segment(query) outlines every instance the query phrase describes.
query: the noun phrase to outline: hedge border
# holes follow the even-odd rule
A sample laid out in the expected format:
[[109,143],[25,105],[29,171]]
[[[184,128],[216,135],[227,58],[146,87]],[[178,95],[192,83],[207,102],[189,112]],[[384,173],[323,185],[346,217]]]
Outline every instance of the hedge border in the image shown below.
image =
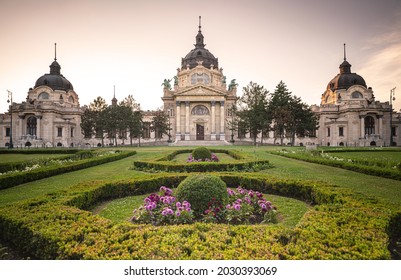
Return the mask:
[[265,151],[268,153],[285,157],[307,162],[325,165],[344,169],[349,170],[360,173],[396,180],[401,180],[401,172],[394,170],[390,170],[378,167],[372,166],[359,165],[354,163],[350,163],[345,161],[335,161],[328,159],[323,158],[303,157],[296,154],[289,153],[285,153],[273,151]]
[[[295,229],[290,229],[277,226],[235,226],[197,223],[190,225],[155,227],[148,225],[133,225],[128,223],[112,224],[109,220],[93,215],[89,212],[81,209],[87,209],[96,203],[108,199],[154,192],[162,185],[177,186],[188,174],[171,174],[144,179],[106,182],[92,182],[31,200],[19,202],[0,208],[0,236],[2,240],[12,243],[22,253],[38,259],[390,259],[391,255],[387,247],[392,241],[388,239],[400,236],[400,228],[397,222],[401,218],[400,210],[388,209],[377,201],[334,186],[308,181],[278,180],[268,176],[220,174],[221,178],[230,186],[240,185],[260,191],[298,198],[315,204],[315,208],[307,213]],[[252,237],[252,242],[243,242]]]
[[237,151],[233,150],[217,149],[208,149],[213,153],[226,153],[240,162],[232,163],[206,162],[195,162],[183,164],[179,164],[170,162],[176,155],[186,153],[191,153],[194,149],[182,149],[173,152],[163,157],[153,160],[134,161],[133,164],[134,168],[140,170],[148,171],[152,170],[168,172],[215,172],[236,171],[240,172],[246,170],[251,169],[259,165],[272,167],[268,160],[256,160],[241,154]]
[[26,172],[21,172],[0,176],[0,189],[4,189],[12,187],[21,184],[53,176],[70,172],[87,168],[106,163],[114,161],[128,157],[136,154],[136,151],[130,151],[128,152],[122,152],[108,156],[98,157],[94,158],[90,158],[81,160],[60,166],[52,166],[41,168]]

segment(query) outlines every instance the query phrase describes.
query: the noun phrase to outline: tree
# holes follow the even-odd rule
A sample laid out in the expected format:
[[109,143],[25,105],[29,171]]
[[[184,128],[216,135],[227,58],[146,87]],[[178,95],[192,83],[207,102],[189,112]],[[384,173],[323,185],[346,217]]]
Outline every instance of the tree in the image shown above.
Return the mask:
[[99,96],[91,103],[90,103],[88,107],[84,112],[81,119],[81,127],[86,138],[91,138],[94,133],[96,138],[102,138],[102,146],[103,144],[105,125],[105,116],[104,118],[105,111],[108,106],[106,102],[103,98]]
[[234,137],[234,130],[235,132],[238,128],[239,122],[238,111],[236,103],[233,103],[231,107],[228,110],[228,117],[226,120],[228,129],[231,131],[231,137],[230,142],[235,142]]
[[292,95],[283,81],[280,81],[270,98],[269,103],[269,111],[271,114],[273,121],[273,127],[275,134],[275,138],[280,137],[280,144],[283,145],[283,138],[290,138],[292,146],[294,144],[296,135],[307,135],[309,132],[314,130],[316,126],[316,118],[309,106],[302,102],[300,98]]
[[241,120],[247,127],[252,136],[254,145],[256,145],[257,136],[264,128],[270,124],[271,120],[270,115],[268,111],[268,101],[267,97],[269,92],[261,86],[256,83],[250,82],[248,86],[243,88],[243,94],[240,98],[240,104],[242,108],[238,113]]
[[159,109],[160,110],[157,110],[154,117],[153,118],[151,129],[153,131],[155,131],[155,138],[157,139],[161,139],[165,133],[166,134],[167,134],[169,127],[169,121],[168,117],[163,110]]
[[130,139],[130,144],[132,147],[132,139],[134,138],[138,138],[140,144],[140,139],[142,136],[143,129],[143,125],[142,118],[143,118],[142,113],[140,108],[140,104],[136,102],[132,95],[128,95],[120,104],[122,106],[128,107],[130,109],[129,118],[127,118],[127,127],[129,131]]

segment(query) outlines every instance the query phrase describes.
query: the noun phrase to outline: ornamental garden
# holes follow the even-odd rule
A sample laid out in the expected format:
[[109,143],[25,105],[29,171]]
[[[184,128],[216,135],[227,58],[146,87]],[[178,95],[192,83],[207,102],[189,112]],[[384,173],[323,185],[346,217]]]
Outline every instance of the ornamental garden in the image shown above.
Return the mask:
[[86,150],[68,149],[54,149],[0,150],[0,259],[269,259],[401,259],[401,150],[396,148],[354,149],[328,148],[310,151],[297,147],[230,147],[211,148],[149,147]]

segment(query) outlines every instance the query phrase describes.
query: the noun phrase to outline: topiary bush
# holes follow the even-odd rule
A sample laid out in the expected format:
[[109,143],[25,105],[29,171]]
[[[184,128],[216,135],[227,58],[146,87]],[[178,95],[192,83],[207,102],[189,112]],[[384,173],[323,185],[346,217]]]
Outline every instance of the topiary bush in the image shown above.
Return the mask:
[[211,159],[211,151],[208,149],[204,147],[198,147],[192,151],[192,157],[196,160],[200,160],[205,161],[207,159]]
[[190,202],[192,210],[194,211],[194,216],[197,217],[201,216],[208,208],[208,203],[213,200],[222,204],[225,205],[228,200],[227,186],[223,180],[216,176],[205,174],[197,175],[190,176],[181,182],[177,188],[176,192],[176,196],[178,201],[186,201]]

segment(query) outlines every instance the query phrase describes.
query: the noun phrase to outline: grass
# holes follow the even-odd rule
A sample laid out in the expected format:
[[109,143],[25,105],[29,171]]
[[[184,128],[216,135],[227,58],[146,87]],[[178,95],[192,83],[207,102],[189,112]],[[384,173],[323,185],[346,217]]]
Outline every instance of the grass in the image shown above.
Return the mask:
[[[276,167],[260,172],[270,174],[279,178],[323,181],[332,184],[341,186],[362,194],[375,197],[392,204],[401,206],[401,182],[395,180],[380,178],[346,170],[287,158],[267,153],[266,151],[277,147],[223,147],[226,149],[236,149],[252,155],[257,160],[267,159]],[[134,160],[153,159],[169,154],[174,150],[181,149],[178,147],[146,147],[144,148],[135,148],[138,153],[134,156],[114,162],[109,163],[90,168],[52,177],[21,185],[0,191],[0,205],[25,199],[31,198],[67,188],[80,183],[96,180],[114,180],[148,176],[152,176],[147,173],[130,169]]]
[[375,165],[384,167],[389,168],[393,168],[396,164],[401,162],[401,152],[387,151],[375,151],[372,155],[372,152],[367,152],[365,151],[348,153],[340,152],[330,151],[326,153],[339,158],[348,159],[368,165]]

